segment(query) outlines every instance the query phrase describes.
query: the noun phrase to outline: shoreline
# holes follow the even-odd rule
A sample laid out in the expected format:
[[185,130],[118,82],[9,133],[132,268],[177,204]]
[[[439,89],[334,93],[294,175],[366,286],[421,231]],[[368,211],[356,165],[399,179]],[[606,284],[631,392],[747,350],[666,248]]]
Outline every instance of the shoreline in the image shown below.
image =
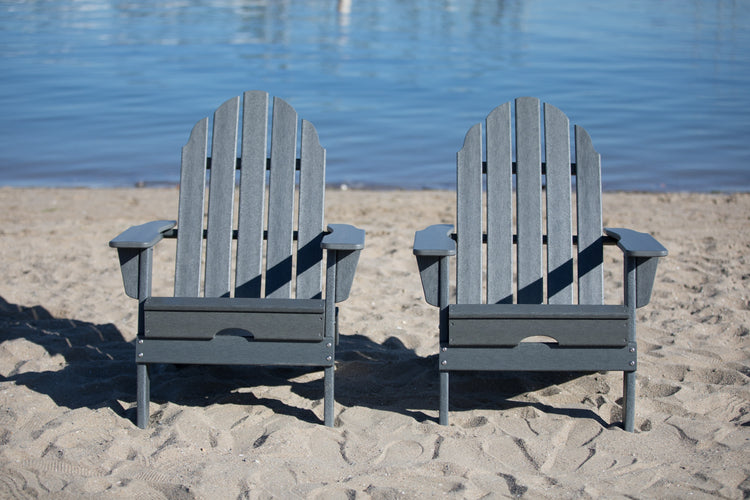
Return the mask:
[[[108,185],[98,186],[72,185],[60,186],[10,185],[0,185],[0,189],[19,190],[109,190],[120,190],[179,189],[179,182],[137,182],[131,185],[117,186]],[[402,187],[383,184],[370,184],[326,183],[326,191],[357,191],[380,192],[386,191],[407,192],[456,191],[456,186],[438,187]],[[650,194],[654,195],[665,194],[725,195],[750,194],[750,187],[731,191],[716,189],[704,191],[676,190],[662,189],[658,190],[640,189],[610,189],[603,187],[602,191],[603,195],[612,194]]]
[[[452,379],[452,426],[437,426],[437,310],[425,303],[411,247],[415,231],[433,223],[453,223],[455,191],[447,190],[326,189],[326,223],[350,223],[368,231],[350,299],[339,305],[342,342],[336,354],[336,426],[332,429],[322,427],[322,380],[318,373],[292,369],[159,366],[152,377],[151,426],[143,431],[133,425],[135,392],[133,345],[137,306],[124,295],[115,252],[106,243],[130,225],[177,216],[177,186],[137,188],[0,188],[0,209],[5,216],[0,236],[0,405],[0,496],[147,496],[155,498],[264,497],[348,498],[433,497],[479,498],[485,495],[541,497],[610,496],[743,498],[750,494],[750,296],[750,193],[603,192],[604,224],[651,232],[670,252],[659,265],[651,303],[638,311],[639,369],[637,373],[636,433],[628,434],[618,428],[622,378],[614,373],[538,375],[491,374],[459,375]],[[170,294],[175,248],[167,243],[155,252],[154,295]],[[606,253],[607,302],[619,300],[621,273],[617,253]]]

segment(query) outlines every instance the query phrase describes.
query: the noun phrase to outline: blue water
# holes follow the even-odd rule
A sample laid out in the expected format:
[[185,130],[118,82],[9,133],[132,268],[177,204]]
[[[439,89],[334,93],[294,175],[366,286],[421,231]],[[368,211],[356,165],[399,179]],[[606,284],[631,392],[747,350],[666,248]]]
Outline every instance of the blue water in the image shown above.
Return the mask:
[[170,184],[178,181],[180,150],[196,120],[209,115],[226,99],[248,89],[264,89],[291,102],[301,116],[315,123],[328,154],[327,182],[355,186],[418,188],[449,188],[455,185],[455,156],[468,129],[497,105],[522,95],[534,95],[561,108],[575,123],[586,127],[603,157],[603,188],[613,190],[750,191],[750,2],[713,0],[639,0],[612,2],[597,0],[351,0],[350,13],[335,0],[170,0],[143,2],[120,0],[0,1],[0,186],[120,186]]

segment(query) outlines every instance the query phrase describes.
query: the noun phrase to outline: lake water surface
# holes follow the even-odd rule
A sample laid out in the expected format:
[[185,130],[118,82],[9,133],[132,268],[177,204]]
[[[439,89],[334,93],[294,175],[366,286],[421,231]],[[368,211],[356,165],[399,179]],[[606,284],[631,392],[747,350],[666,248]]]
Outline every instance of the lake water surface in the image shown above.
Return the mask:
[[194,123],[217,108],[224,100],[250,89],[262,89],[289,101],[302,117],[313,122],[328,153],[327,182],[369,187],[448,188],[455,186],[455,156],[469,127],[482,120],[496,106],[519,96],[533,95],[562,109],[574,123],[586,127],[603,159],[603,186],[611,190],[750,191],[750,2],[739,0],[638,0],[611,2],[596,0],[351,0],[350,6],[335,0],[170,0],[143,2],[120,0],[0,0],[0,186],[123,186],[177,183],[180,151]]

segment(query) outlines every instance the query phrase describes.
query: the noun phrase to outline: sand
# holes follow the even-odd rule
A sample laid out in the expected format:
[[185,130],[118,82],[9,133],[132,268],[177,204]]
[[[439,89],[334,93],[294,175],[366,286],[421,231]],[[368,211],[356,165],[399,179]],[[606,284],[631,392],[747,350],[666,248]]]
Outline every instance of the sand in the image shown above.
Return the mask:
[[[635,434],[620,430],[621,375],[615,373],[573,374],[461,374],[452,378],[451,426],[438,426],[437,310],[425,304],[411,248],[414,231],[432,223],[453,222],[453,193],[434,191],[328,191],[327,221],[354,224],[367,230],[367,240],[350,299],[340,306],[341,344],[337,353],[336,428],[322,427],[322,379],[320,373],[293,368],[160,366],[153,371],[150,427],[144,431],[134,426],[136,302],[124,295],[115,253],[106,243],[127,226],[176,215],[177,189],[1,189],[0,194],[0,433],[0,497],[59,498],[501,498],[749,498],[750,493],[750,194],[668,194],[604,193],[605,224],[651,232],[671,253],[661,262],[651,304],[638,311],[639,368]],[[164,242],[156,252],[154,295],[170,293],[174,243]],[[608,300],[618,302],[622,280],[617,253],[607,254]]]

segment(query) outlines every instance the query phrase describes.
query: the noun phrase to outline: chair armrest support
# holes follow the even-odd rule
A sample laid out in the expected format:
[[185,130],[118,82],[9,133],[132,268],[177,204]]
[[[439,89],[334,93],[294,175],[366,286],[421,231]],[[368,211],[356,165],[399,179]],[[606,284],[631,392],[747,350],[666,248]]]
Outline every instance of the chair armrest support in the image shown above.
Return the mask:
[[176,225],[176,221],[160,220],[131,227],[109,242],[109,246],[117,249],[126,296],[144,301],[150,290],[152,247],[162,240],[165,232],[171,230]]
[[136,226],[132,226],[110,241],[109,246],[113,248],[119,248],[144,249],[152,247],[162,239],[165,232],[176,226],[176,221],[166,220],[158,220]]
[[334,302],[338,303],[347,299],[349,295],[358,263],[360,251],[365,247],[365,231],[347,224],[328,224],[328,233],[323,236],[321,243],[321,248],[327,251],[329,266],[334,265],[335,287]]
[[456,255],[456,243],[451,236],[453,229],[453,225],[445,224],[439,224],[437,225],[432,225],[423,230],[416,232],[414,241],[413,250],[414,255],[425,257],[439,257]]
[[615,240],[618,247],[622,249],[625,255],[629,257],[665,257],[668,253],[667,249],[649,234],[622,228],[605,228],[604,233]]
[[426,302],[431,305],[441,307],[441,295],[447,294],[448,278],[448,257],[456,255],[456,243],[452,236],[454,226],[447,224],[437,224],[416,232],[413,247],[413,252],[416,257],[425,298]]
[[328,233],[323,238],[321,244],[321,248],[328,250],[343,250],[350,251],[363,249],[365,245],[365,231],[350,225],[344,224],[328,224]]
[[655,278],[658,260],[668,254],[668,250],[649,234],[621,228],[604,228],[605,234],[615,240],[618,246],[623,252],[626,259],[633,259],[636,273],[636,309],[649,304]]

